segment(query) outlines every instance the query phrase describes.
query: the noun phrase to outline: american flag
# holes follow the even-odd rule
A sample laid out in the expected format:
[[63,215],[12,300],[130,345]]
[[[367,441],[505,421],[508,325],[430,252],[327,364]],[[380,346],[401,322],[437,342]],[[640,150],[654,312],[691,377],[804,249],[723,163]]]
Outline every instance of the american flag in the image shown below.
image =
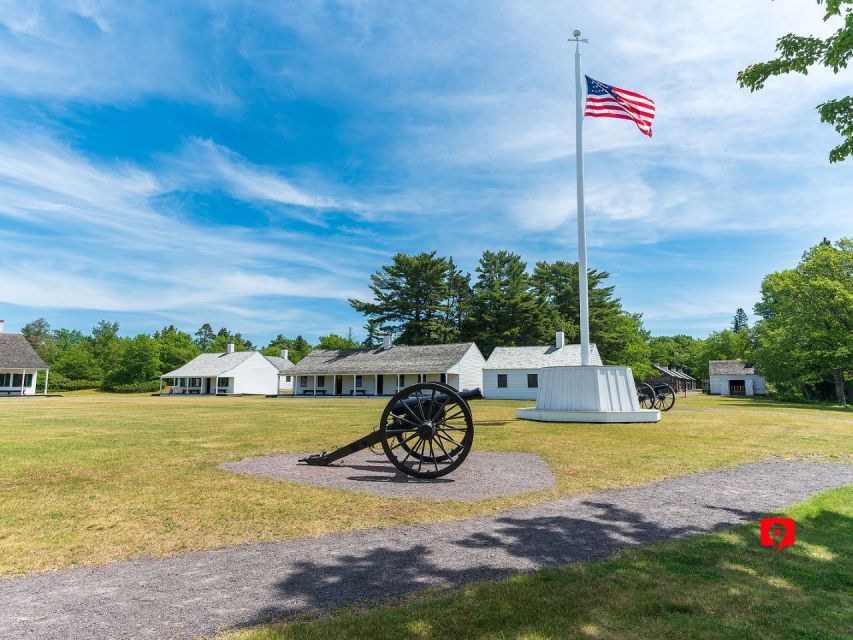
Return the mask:
[[585,76],[587,84],[587,95],[585,116],[596,117],[606,117],[633,120],[641,132],[651,137],[652,133],[651,128],[655,113],[655,106],[653,101],[649,98],[640,94],[615,87]]

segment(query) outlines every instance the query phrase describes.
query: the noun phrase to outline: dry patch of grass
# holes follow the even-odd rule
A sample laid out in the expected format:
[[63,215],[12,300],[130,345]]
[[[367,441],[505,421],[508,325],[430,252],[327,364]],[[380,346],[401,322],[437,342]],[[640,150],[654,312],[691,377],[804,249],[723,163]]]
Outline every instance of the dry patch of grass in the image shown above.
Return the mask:
[[528,402],[480,401],[472,405],[477,425],[475,449],[539,453],[551,466],[559,484],[553,489],[523,496],[470,503],[391,499],[254,478],[217,470],[220,462],[279,452],[312,452],[340,445],[368,432],[378,421],[383,400],[219,398],[163,398],[99,394],[71,395],[61,398],[0,400],[0,576],[148,555],[158,556],[194,549],[321,534],[346,529],[434,521],[480,514],[579,492],[631,485],[769,457],[844,460],[853,456],[853,413],[701,396],[684,399],[656,425],[560,425],[517,421],[514,410]]

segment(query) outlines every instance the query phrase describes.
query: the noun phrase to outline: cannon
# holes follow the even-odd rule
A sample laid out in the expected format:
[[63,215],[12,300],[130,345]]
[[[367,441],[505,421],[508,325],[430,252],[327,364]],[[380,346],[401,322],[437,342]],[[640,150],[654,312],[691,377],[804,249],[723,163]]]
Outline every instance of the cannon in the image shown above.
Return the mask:
[[380,444],[388,460],[404,474],[417,478],[437,478],[451,473],[463,463],[473,445],[474,425],[468,401],[483,398],[481,390],[458,392],[446,384],[433,382],[423,382],[402,389],[389,400],[382,414],[378,427],[369,434],[333,451],[314,454],[299,460],[309,465],[325,466],[354,453]]
[[668,411],[674,406],[676,397],[675,392],[671,386],[667,384],[657,384],[653,386],[645,383],[639,383],[637,386],[638,398],[641,408],[648,409],[658,409],[661,411]]

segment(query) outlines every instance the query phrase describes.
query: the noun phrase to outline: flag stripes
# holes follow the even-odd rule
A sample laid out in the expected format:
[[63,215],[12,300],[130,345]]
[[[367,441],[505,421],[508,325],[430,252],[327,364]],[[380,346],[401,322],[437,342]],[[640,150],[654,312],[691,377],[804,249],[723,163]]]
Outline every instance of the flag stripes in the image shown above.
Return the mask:
[[633,121],[641,132],[651,137],[652,133],[652,124],[655,114],[655,104],[651,99],[638,93],[611,86],[586,76],[587,86],[587,95],[586,106],[584,115],[591,117],[606,117],[629,120]]

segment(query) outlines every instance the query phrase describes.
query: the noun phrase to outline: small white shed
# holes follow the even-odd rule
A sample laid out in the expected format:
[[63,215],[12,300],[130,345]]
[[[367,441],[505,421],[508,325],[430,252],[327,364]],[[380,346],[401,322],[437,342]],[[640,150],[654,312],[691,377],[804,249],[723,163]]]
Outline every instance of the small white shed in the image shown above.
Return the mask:
[[256,351],[234,352],[234,344],[228,344],[226,353],[209,353],[201,354],[191,361],[175,370],[161,376],[161,386],[168,385],[170,394],[193,395],[274,395],[279,393],[280,368],[268,358]]
[[[485,398],[494,399],[536,400],[539,386],[540,371],[543,367],[556,366],[581,366],[580,344],[564,345],[564,332],[557,332],[554,346],[496,347],[488,359],[483,370],[483,390]],[[592,365],[602,365],[602,360],[595,344],[590,344],[590,361]]]
[[709,391],[710,395],[738,396],[766,395],[766,382],[764,377],[760,375],[755,367],[745,363],[739,359],[733,360],[723,360],[709,361]]
[[265,357],[279,369],[279,383],[278,388],[279,392],[292,393],[294,385],[293,376],[290,371],[295,365],[289,360],[288,353],[288,349],[282,349],[279,356],[267,356]]

